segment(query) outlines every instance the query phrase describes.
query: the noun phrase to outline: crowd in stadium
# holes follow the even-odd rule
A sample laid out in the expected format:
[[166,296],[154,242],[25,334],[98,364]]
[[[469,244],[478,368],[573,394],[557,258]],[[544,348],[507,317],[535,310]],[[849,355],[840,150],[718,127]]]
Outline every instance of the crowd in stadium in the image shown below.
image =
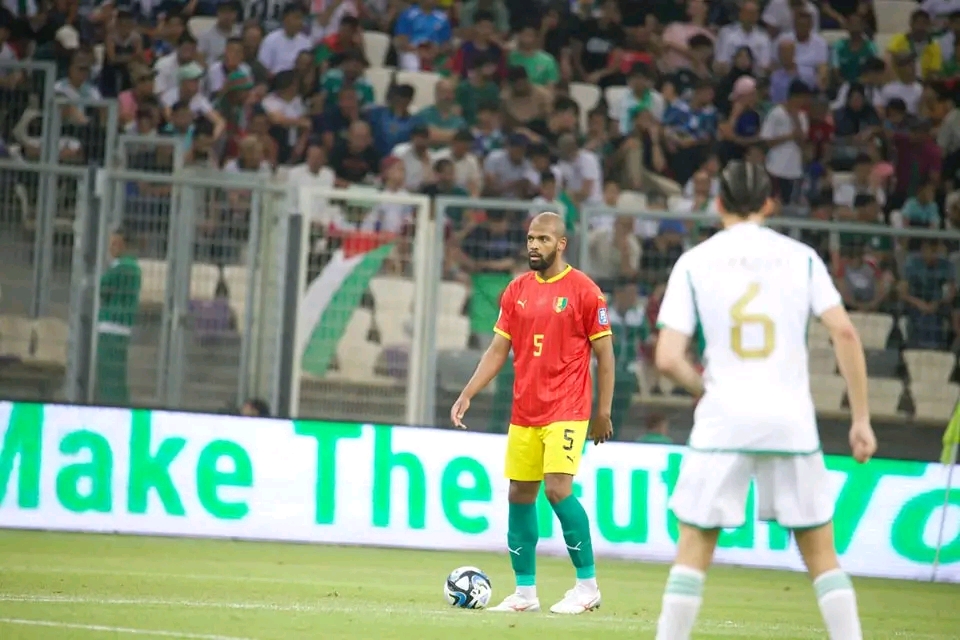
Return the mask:
[[[649,297],[651,315],[667,273],[686,245],[707,233],[718,171],[729,158],[749,158],[766,165],[784,210],[819,219],[938,229],[960,228],[960,199],[954,190],[960,163],[960,110],[956,105],[960,58],[960,1],[934,0],[911,6],[897,32],[878,34],[878,19],[870,0],[582,0],[568,3],[539,0],[420,0],[328,0],[283,4],[273,0],[225,1],[9,0],[0,7],[0,62],[29,58],[57,61],[57,94],[67,98],[117,98],[123,131],[181,139],[187,162],[228,172],[282,173],[291,185],[375,185],[391,191],[564,202],[571,223],[583,204],[625,205],[625,193],[646,209],[704,213],[706,224],[638,222],[633,218],[600,219],[580,241],[588,243],[592,275],[611,289],[623,284]],[[909,320],[907,340],[913,348],[952,349],[960,335],[960,309],[955,292],[958,247],[935,241],[901,242],[882,235],[845,234],[839,247],[824,247],[850,309],[901,314]],[[524,255],[523,219],[468,211],[451,215],[448,278],[483,270],[511,272]],[[323,223],[399,233],[410,221],[404,207],[380,207],[356,223],[334,218]],[[3,126],[3,153],[33,159],[39,152],[15,126]],[[371,58],[419,80],[379,87],[370,74]],[[27,80],[25,74],[0,68],[0,98],[15,96]],[[90,162],[92,151],[61,142],[61,159]],[[384,33],[385,51],[370,51],[374,33]],[[64,115],[80,127],[87,117],[79,108]],[[15,124],[20,113],[4,113],[5,124]]]

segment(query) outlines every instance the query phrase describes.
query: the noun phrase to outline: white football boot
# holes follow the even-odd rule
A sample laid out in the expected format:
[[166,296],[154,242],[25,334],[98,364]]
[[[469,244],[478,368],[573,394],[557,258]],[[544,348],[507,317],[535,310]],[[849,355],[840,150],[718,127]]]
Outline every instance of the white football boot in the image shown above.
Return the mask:
[[536,612],[540,611],[540,606],[539,599],[535,597],[531,598],[524,595],[518,592],[515,592],[507,597],[498,605],[487,610],[499,612]]
[[601,594],[599,589],[589,587],[579,582],[574,588],[566,592],[565,597],[559,602],[550,608],[551,612],[557,614],[576,615],[599,608],[601,601]]

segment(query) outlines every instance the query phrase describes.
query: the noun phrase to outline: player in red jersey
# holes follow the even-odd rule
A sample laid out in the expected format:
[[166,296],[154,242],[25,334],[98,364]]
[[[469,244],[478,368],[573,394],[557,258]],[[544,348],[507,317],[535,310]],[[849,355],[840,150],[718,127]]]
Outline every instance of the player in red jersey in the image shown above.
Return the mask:
[[[517,277],[504,291],[494,337],[475,372],[451,410],[451,419],[458,428],[466,428],[462,421],[473,397],[496,377],[513,349],[515,374],[514,399],[507,443],[505,475],[510,480],[508,546],[518,589],[492,611],[538,611],[540,607],[535,585],[536,547],[539,535],[535,503],[543,481],[546,495],[561,523],[564,539],[577,574],[576,585],[550,610],[555,613],[576,614],[598,608],[601,598],[596,579],[588,516],[571,489],[588,434],[597,445],[612,436],[611,411],[614,382],[614,356],[606,302],[598,286],[586,275],[566,264],[562,256],[567,243],[563,219],[555,213],[542,213],[531,222],[527,238],[530,273]],[[592,391],[591,360],[594,353],[598,360],[598,408],[591,421]]]

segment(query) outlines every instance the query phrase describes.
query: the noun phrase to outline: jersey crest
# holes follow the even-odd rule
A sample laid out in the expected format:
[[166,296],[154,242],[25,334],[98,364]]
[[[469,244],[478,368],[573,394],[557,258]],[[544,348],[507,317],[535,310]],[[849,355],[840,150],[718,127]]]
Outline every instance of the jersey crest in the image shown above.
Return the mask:
[[562,312],[567,306],[569,300],[565,297],[556,297],[554,301],[554,312],[558,313]]

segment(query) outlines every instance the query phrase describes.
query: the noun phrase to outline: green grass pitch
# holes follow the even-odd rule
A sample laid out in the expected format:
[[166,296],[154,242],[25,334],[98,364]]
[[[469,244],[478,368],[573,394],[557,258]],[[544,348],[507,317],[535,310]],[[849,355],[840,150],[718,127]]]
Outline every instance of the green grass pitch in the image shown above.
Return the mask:
[[[513,588],[508,556],[469,552],[438,552],[122,536],[0,531],[0,637],[4,640],[59,640],[136,637],[205,640],[355,639],[370,640],[496,640],[544,636],[554,640],[653,638],[667,566],[602,559],[597,568],[604,599],[600,610],[575,617],[534,614],[500,614],[452,609],[443,603],[442,584],[447,572],[461,565],[477,565],[490,574],[496,601]],[[809,583],[802,574],[717,567],[708,575],[705,602],[694,638],[811,639],[825,637]],[[875,640],[893,638],[916,640],[957,638],[960,627],[957,586],[855,578],[866,637]],[[539,566],[539,593],[545,610],[573,584],[572,568],[564,558],[541,558]]]

